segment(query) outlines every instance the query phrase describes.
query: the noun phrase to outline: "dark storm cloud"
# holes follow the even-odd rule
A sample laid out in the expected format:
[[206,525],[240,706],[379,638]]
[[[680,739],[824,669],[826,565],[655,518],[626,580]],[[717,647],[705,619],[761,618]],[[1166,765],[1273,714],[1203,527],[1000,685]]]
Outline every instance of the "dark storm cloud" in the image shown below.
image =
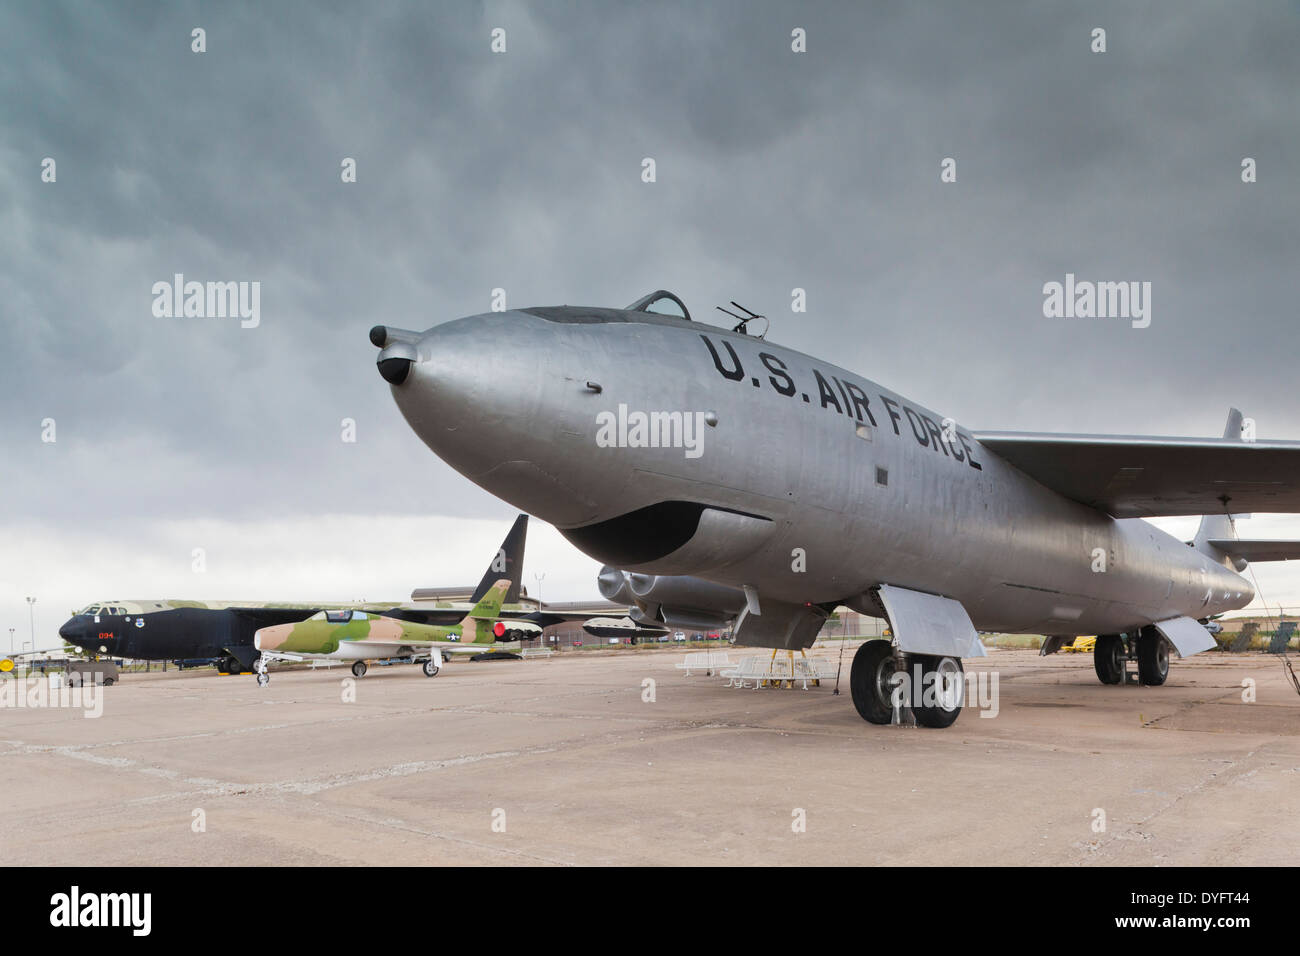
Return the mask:
[[[1285,384],[1294,353],[1299,156],[1295,101],[1300,26],[1291,6],[1168,4],[610,4],[12,5],[0,14],[0,300],[8,357],[0,394],[5,516],[32,512],[68,522],[137,514],[247,516],[366,511],[497,514],[509,511],[440,464],[408,431],[376,373],[365,330],[377,321],[415,329],[488,308],[491,289],[504,286],[512,306],[566,302],[620,306],[661,285],[679,292],[700,318],[731,297],[774,317],[773,339],[834,360],[976,427],[1215,434],[1229,401],[1258,418],[1261,437],[1300,437],[1297,397]],[[1153,282],[1154,322],[1143,331],[1119,321],[1043,319],[1041,286],[1065,276]],[[155,319],[150,287],[179,271],[191,279],[261,281],[262,326],[244,331],[234,319]],[[1239,182],[1242,156],[1259,160],[1260,183]],[[789,313],[790,289],[807,288],[809,313]],[[1089,53],[1091,27],[1107,28],[1108,53]],[[958,183],[939,184],[939,161],[957,158]],[[41,157],[58,160],[58,184],[39,182]],[[342,157],[356,157],[359,182],[339,182]],[[489,30],[507,29],[508,53],[490,53]],[[790,53],[790,29],[808,30],[808,53]],[[208,53],[190,53],[192,27],[206,28]],[[43,418],[57,420],[58,445],[39,442]],[[343,417],[357,419],[358,444],[339,441]],[[644,156],[657,160],[658,183],[639,181]]]

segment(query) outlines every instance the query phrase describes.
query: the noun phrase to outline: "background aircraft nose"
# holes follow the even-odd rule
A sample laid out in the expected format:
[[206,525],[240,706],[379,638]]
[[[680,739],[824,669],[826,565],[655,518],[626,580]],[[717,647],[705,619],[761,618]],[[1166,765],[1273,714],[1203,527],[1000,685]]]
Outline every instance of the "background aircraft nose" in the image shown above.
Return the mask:
[[255,632],[253,642],[255,649],[260,650],[272,650],[282,646],[294,625],[274,625],[261,628]]
[[74,643],[84,634],[84,628],[78,618],[73,617],[63,624],[58,631],[60,637],[65,641],[70,643]]

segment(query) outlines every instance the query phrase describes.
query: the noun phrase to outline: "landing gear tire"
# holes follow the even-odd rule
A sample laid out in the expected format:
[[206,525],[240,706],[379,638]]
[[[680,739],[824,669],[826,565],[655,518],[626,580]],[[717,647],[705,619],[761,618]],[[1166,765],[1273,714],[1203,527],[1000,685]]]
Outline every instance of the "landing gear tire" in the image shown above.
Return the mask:
[[951,726],[961,713],[965,691],[963,666],[959,658],[927,655],[916,655],[910,659],[921,666],[921,687],[913,689],[912,710],[918,725],[933,728],[945,728]]
[[850,680],[851,697],[855,707],[863,719],[874,724],[888,724],[892,721],[893,709],[891,699],[893,688],[891,680],[895,672],[895,661],[892,643],[887,640],[872,640],[861,645],[855,654],[851,667]]
[[1169,668],[1169,645],[1162,635],[1153,628],[1144,628],[1137,640],[1138,675],[1141,684],[1151,686],[1163,685],[1167,679]]
[[1098,678],[1104,684],[1120,684],[1124,678],[1124,643],[1121,635],[1099,635],[1094,645],[1094,668]]
[[428,660],[423,663],[422,668],[424,675],[431,678],[437,676],[440,670],[433,660]]
[[259,687],[264,688],[269,685],[269,674],[262,672],[257,674],[256,680]]
[[367,672],[367,664],[362,659],[354,662],[351,668],[352,674],[358,679],[363,677]]

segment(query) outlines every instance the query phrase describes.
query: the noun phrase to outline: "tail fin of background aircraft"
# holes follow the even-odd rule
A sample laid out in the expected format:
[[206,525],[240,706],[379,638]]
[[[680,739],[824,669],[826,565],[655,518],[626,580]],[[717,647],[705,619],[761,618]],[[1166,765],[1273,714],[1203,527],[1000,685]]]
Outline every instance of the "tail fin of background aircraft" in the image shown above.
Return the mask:
[[[1234,522],[1249,515],[1230,515],[1226,513],[1208,514],[1203,517],[1192,544],[1195,549],[1219,563],[1228,564],[1239,572],[1244,571],[1249,561],[1259,562],[1300,559],[1300,541],[1275,539],[1263,540],[1238,539]],[[1240,411],[1234,408],[1229,413],[1223,439],[1244,440],[1241,431],[1243,418]]]
[[[1209,543],[1213,540],[1222,540],[1235,538],[1234,517],[1225,511],[1221,513],[1204,515],[1192,543],[1193,548],[1220,563],[1225,563],[1225,553],[1219,548]],[[1242,440],[1243,415],[1237,408],[1230,408],[1223,436],[1225,440]],[[1234,561],[1238,571],[1244,570],[1245,561]]]
[[[500,604],[512,604],[518,602],[528,522],[528,514],[520,514],[498,550],[470,599],[470,603],[476,605],[483,600],[492,586],[502,579],[509,580],[509,590],[505,592]],[[494,616],[501,610],[499,605],[487,616]]]
[[503,577],[489,587],[486,594],[473,605],[465,620],[486,620],[496,618],[499,614],[505,598],[512,586],[510,581]]

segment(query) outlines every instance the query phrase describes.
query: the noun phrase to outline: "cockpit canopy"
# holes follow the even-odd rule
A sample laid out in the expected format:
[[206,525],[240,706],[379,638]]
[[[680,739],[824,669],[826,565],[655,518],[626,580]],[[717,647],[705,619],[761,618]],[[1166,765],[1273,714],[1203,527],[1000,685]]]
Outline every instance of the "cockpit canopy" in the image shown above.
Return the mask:
[[680,318],[691,321],[690,313],[680,298],[674,294],[665,290],[658,290],[645,296],[626,307],[626,311],[646,312]]
[[126,608],[118,605],[102,604],[92,604],[77,612],[78,615],[88,615],[123,616],[128,613]]
[[349,609],[340,610],[325,610],[313,615],[314,619],[327,621],[334,624],[341,624],[356,620],[367,620],[370,616],[365,612]]

